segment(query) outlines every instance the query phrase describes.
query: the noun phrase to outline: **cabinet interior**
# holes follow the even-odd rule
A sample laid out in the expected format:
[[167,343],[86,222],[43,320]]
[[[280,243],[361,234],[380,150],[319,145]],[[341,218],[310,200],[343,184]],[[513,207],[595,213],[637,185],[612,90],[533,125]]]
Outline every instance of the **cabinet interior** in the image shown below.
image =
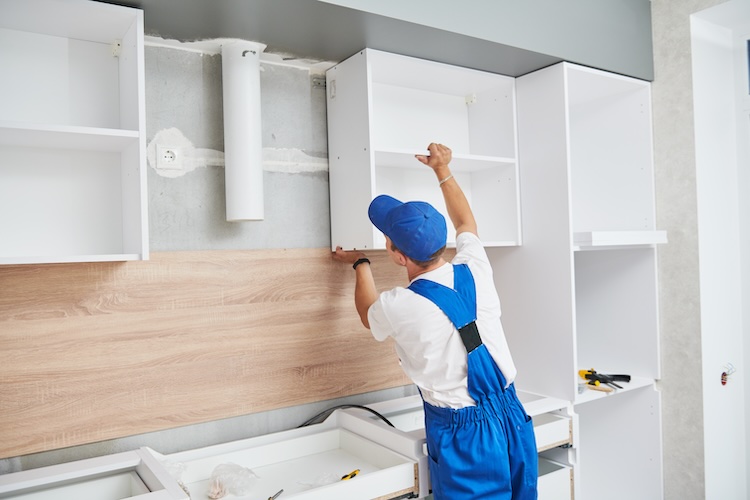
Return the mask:
[[635,231],[651,230],[655,228],[651,129],[650,92],[648,83],[570,66],[567,75],[569,108],[570,176],[573,232],[604,230]]
[[619,373],[654,379],[659,378],[659,358],[655,251],[650,248],[625,249],[576,252],[574,257],[575,265],[575,296],[577,359],[578,369],[594,368],[601,373]]
[[0,65],[5,73],[0,81],[0,210],[11,215],[0,222],[0,230],[11,237],[0,243],[0,263],[66,262],[139,259],[147,256],[144,177],[142,95],[142,15],[140,11],[94,2],[60,2],[41,0],[33,2],[7,2],[0,23]]

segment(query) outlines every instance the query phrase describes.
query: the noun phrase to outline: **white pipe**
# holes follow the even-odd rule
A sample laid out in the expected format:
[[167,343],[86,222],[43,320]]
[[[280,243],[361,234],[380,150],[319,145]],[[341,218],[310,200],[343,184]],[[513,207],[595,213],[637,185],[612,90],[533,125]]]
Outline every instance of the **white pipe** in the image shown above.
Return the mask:
[[227,221],[249,220],[263,220],[264,216],[260,81],[260,55],[266,47],[264,44],[242,41],[233,41],[222,45],[222,67],[225,167],[226,217]]

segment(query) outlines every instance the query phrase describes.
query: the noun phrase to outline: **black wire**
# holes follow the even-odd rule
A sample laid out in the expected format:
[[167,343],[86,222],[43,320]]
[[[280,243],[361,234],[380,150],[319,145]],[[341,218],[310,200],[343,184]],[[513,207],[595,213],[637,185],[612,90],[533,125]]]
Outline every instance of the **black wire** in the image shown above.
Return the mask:
[[382,420],[391,427],[395,427],[388,419],[381,414],[374,410],[368,407],[360,405],[345,404],[332,407],[320,413],[309,419],[297,427],[299,428],[310,425],[316,422],[317,419],[324,415],[323,421],[334,411],[338,409],[355,408],[365,410],[373,414]]

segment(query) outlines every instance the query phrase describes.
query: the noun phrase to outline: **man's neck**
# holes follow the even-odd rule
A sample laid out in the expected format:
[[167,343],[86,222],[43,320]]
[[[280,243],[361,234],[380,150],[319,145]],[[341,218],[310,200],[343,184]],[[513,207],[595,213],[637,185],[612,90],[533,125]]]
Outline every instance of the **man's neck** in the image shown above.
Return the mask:
[[447,262],[441,257],[437,261],[430,265],[426,267],[420,267],[415,264],[411,261],[407,261],[406,267],[409,281],[411,281],[420,275],[431,271],[436,269],[440,267]]

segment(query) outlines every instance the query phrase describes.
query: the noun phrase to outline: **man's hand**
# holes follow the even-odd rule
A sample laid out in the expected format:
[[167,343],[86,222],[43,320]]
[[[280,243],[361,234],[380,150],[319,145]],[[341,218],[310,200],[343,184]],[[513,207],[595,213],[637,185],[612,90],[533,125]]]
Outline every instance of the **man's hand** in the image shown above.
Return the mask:
[[423,155],[415,155],[418,160],[424,164],[435,170],[437,174],[440,174],[439,170],[443,171],[448,171],[448,166],[452,158],[452,153],[449,148],[441,144],[432,143],[428,146],[429,156]]
[[333,259],[337,261],[350,264],[354,264],[358,260],[361,258],[365,258],[366,256],[363,252],[354,250],[350,251],[344,251],[341,246],[337,246],[335,251],[333,254]]

